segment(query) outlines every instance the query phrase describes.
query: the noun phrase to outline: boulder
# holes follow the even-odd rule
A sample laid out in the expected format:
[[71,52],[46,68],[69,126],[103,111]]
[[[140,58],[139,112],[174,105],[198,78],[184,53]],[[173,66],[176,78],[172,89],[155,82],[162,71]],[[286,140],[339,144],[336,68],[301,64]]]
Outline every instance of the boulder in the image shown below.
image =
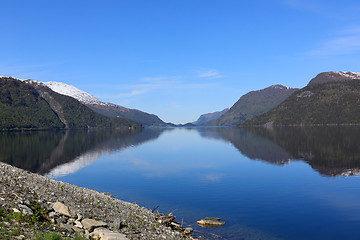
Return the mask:
[[185,234],[189,235],[190,234],[194,231],[193,230],[192,228],[185,228],[184,233]]
[[60,223],[60,228],[69,232],[70,233],[74,231],[72,227],[73,226],[67,225],[69,224]]
[[13,212],[16,213],[20,213],[21,211],[16,208],[12,208]]
[[100,221],[99,221],[92,219],[86,218],[81,221],[81,223],[85,229],[89,230],[90,232],[94,230],[93,229],[100,227],[106,227],[108,226],[107,223]]
[[227,223],[224,221],[219,221],[222,219],[218,218],[213,218],[207,217],[205,218],[198,221],[197,220],[197,224],[203,227],[218,227],[223,226]]
[[102,228],[96,228],[93,233],[89,234],[93,237],[97,237],[101,240],[128,240],[128,238],[123,234],[116,232],[114,232],[108,229]]
[[78,228],[82,229],[83,227],[82,223],[78,220],[75,220],[75,223],[74,221],[75,225],[74,226]]
[[32,210],[32,208],[31,210],[28,206],[21,204],[17,205],[22,209],[22,213],[26,215],[32,215],[34,214]]
[[62,203],[58,201],[56,202],[52,205],[52,207],[54,210],[56,212],[65,216],[70,217],[71,217],[71,215],[67,206],[66,206]]

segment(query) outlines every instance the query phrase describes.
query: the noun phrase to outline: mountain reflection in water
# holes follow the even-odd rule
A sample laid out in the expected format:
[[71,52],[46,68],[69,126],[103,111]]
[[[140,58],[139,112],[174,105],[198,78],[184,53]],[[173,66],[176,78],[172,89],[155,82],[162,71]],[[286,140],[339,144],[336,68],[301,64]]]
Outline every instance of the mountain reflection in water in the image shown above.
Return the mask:
[[7,163],[20,168],[41,174],[54,177],[68,174],[73,172],[92,163],[103,154],[124,149],[128,147],[134,146],[158,137],[161,131],[142,131],[141,135],[139,130],[131,131],[115,131],[108,129],[95,130],[53,131],[20,132],[0,133],[0,161]]
[[[191,128],[186,130],[198,132],[201,137],[228,142],[238,149],[240,153],[253,160],[258,160],[277,165],[289,164],[293,161],[303,160],[322,175],[331,176],[348,176],[360,174],[360,146],[357,141],[360,134],[360,128],[355,126],[347,126],[333,127],[302,127],[262,128],[233,128],[229,127],[213,128]],[[61,176],[75,172],[97,160],[101,155],[139,145],[148,141],[156,139],[165,132],[175,130],[171,128],[147,128],[140,131],[118,131],[106,130],[60,131],[55,132],[51,131],[27,132],[0,133],[0,161],[34,172],[53,177]]]

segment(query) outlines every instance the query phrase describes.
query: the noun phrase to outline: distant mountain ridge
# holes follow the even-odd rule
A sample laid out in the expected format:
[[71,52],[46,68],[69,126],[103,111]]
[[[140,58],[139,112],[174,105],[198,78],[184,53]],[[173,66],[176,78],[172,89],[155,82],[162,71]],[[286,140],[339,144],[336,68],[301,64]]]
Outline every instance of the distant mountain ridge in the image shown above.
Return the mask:
[[293,94],[277,107],[264,114],[247,121],[242,124],[247,126],[256,125],[317,125],[360,124],[360,73],[350,72],[325,72],[319,74],[309,82],[307,86],[299,90]]
[[109,117],[117,117],[129,119],[140,123],[145,126],[169,126],[172,124],[163,122],[159,117],[153,114],[146,113],[136,109],[130,109],[125,107],[110,103],[105,103],[101,101],[92,95],[73,86],[60,82],[45,82],[44,84],[50,88],[54,91],[74,98],[94,111],[102,115]]
[[238,124],[254,117],[262,114],[270,110],[278,105],[282,102],[294,92],[299,89],[287,87],[283,85],[278,84],[259,90],[250,92],[244,95],[224,114],[220,118],[215,121],[211,123],[211,125],[224,126],[228,125],[229,126]]
[[211,113],[203,114],[196,120],[198,121],[192,122],[192,124],[196,125],[209,124],[213,122],[219,118],[229,110],[231,108],[229,108],[224,109],[224,110]]

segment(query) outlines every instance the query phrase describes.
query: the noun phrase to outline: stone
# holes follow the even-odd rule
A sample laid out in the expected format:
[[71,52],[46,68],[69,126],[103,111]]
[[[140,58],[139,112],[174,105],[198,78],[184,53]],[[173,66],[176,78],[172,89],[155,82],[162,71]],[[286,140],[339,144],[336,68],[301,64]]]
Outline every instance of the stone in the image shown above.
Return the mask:
[[67,224],[60,223],[60,228],[65,230],[69,232],[70,233],[74,231],[72,227],[73,226],[71,226]]
[[53,218],[58,217],[56,213],[52,211],[53,212],[51,212],[48,214],[50,218]]
[[83,233],[85,232],[81,229],[75,226],[71,226],[71,228],[72,228],[74,232],[82,234]]
[[31,210],[28,206],[21,204],[17,205],[22,209],[22,213],[26,215],[32,215],[34,214],[32,210],[32,208]]
[[108,226],[107,223],[100,221],[99,221],[92,219],[86,218],[81,221],[81,223],[84,227],[84,228],[89,230],[90,232],[95,228],[102,227],[106,227]]
[[71,215],[67,206],[66,206],[62,203],[57,201],[57,202],[54,203],[52,207],[54,210],[56,212],[65,216],[70,217],[71,217]]
[[67,221],[67,224],[72,225],[70,224],[74,223],[75,219],[71,218],[70,217]]
[[21,213],[21,211],[16,208],[12,208],[13,212],[16,213]]
[[207,217],[205,218],[198,221],[197,220],[197,224],[203,227],[218,227],[223,226],[227,223],[224,221],[219,221],[222,219],[218,218],[213,218]]
[[76,220],[74,221],[75,225],[74,226],[78,228],[82,229],[83,227],[82,223],[78,220]]
[[128,240],[128,238],[126,236],[126,235],[116,232],[114,232],[108,229],[102,228],[96,228],[92,234],[91,233],[92,237],[99,237],[100,240]]
[[77,213],[77,220],[80,221],[81,221],[83,217],[82,216],[81,214]]
[[185,228],[184,233],[185,234],[191,234],[193,231],[193,229],[191,228]]

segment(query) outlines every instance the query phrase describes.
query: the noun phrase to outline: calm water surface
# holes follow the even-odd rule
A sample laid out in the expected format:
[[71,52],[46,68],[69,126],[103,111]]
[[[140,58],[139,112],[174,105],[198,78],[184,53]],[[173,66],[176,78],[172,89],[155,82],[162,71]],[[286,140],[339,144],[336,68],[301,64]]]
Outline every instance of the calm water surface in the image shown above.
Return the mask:
[[[360,127],[316,127],[312,128],[250,129],[228,128],[192,128],[162,129],[158,128],[146,129],[140,132],[85,131],[18,133],[0,133],[0,160],[7,163],[63,181],[104,192],[108,192],[120,199],[137,203],[150,209],[160,206],[158,210],[164,213],[174,212],[179,222],[183,221],[198,231],[220,235],[227,239],[359,239],[360,215],[360,168]],[[222,228],[201,228],[194,223],[204,217],[219,217],[228,223]]]

